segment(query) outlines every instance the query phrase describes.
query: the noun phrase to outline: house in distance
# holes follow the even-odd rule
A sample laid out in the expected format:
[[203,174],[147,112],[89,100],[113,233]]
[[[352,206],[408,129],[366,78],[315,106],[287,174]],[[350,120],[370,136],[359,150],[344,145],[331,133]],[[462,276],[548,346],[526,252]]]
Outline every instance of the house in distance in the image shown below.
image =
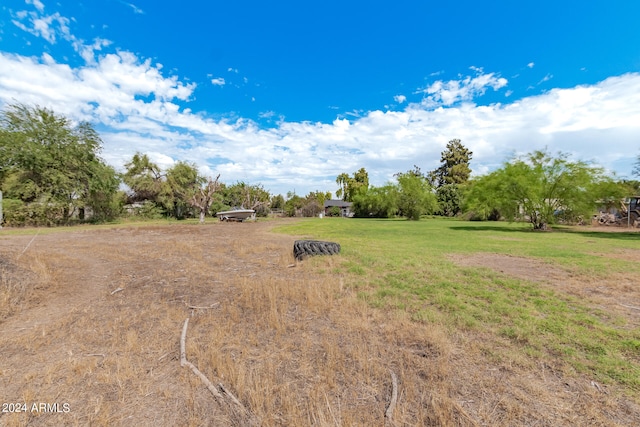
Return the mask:
[[339,200],[324,200],[324,212],[325,216],[332,216],[353,217],[354,214],[351,210],[352,203],[347,201]]

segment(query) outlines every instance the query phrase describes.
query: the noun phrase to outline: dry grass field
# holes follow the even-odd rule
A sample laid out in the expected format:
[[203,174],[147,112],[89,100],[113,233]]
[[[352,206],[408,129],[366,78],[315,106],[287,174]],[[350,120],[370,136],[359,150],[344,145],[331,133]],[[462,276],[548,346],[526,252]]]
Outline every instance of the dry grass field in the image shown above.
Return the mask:
[[[614,385],[604,386],[552,359],[540,364],[520,353],[513,341],[476,330],[454,332],[436,323],[413,321],[405,311],[373,307],[357,296],[349,276],[340,266],[343,256],[319,257],[296,263],[292,255],[293,236],[270,232],[276,222],[145,225],[82,227],[31,234],[0,235],[0,426],[246,426],[385,426],[516,426],[637,425],[640,419],[639,398]],[[210,380],[219,396],[215,396],[189,368],[181,366],[180,343],[183,324],[189,318],[185,357]],[[395,389],[398,404],[389,408]]]

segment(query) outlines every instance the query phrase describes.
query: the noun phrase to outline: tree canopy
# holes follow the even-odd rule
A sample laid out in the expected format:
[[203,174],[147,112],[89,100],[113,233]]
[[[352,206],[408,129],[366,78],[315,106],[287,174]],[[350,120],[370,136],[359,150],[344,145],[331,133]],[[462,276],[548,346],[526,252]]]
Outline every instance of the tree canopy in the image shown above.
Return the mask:
[[353,201],[352,210],[357,217],[388,218],[395,216],[398,212],[399,186],[395,183],[389,183],[380,187],[371,186],[368,191],[358,194]]
[[505,163],[502,168],[473,181],[467,196],[469,209],[485,213],[497,209],[503,217],[509,220],[524,219],[531,223],[536,230],[545,230],[549,224],[555,223],[559,215],[568,218],[588,217],[602,200],[606,198],[624,196],[624,189],[605,175],[603,169],[593,166],[581,161],[570,161],[568,155],[560,153],[554,157],[546,151],[536,151]]
[[155,203],[159,203],[162,190],[164,176],[160,168],[149,159],[148,155],[136,152],[130,161],[125,164],[126,171],[122,176],[123,182],[129,187],[128,198],[129,203],[148,201],[152,201]]
[[471,174],[470,163],[473,153],[463,145],[460,139],[453,139],[448,142],[445,149],[441,154],[441,165],[437,168],[429,173],[429,179],[432,185],[437,188],[450,184],[461,184],[467,182]]
[[442,214],[446,216],[454,216],[461,212],[461,207],[462,189],[469,179],[471,171],[470,167],[470,163],[473,153],[464,146],[459,139],[454,139],[448,142],[445,150],[441,154],[440,167],[428,173],[428,178],[431,184],[436,190],[436,197]]
[[13,201],[14,210],[6,212],[8,218],[24,224],[44,224],[49,225],[68,222],[75,214],[83,217],[86,208],[90,208],[95,218],[106,219],[118,214],[116,195],[119,183],[114,169],[104,163],[99,156],[102,142],[98,134],[89,123],[82,122],[75,125],[68,119],[45,108],[15,104],[7,107],[0,115],[0,184],[6,198]]
[[287,193],[287,200],[284,204],[284,211],[287,216],[296,216],[313,217],[324,211],[324,202],[332,197],[330,192],[313,191],[308,193],[306,197],[301,197],[291,192]]
[[419,168],[415,166],[415,169],[404,173],[398,173],[396,176],[399,186],[398,197],[398,209],[401,215],[411,220],[419,220],[421,215],[433,213],[438,207],[436,198],[428,181],[425,176],[421,173]]
[[239,181],[222,189],[223,203],[226,207],[231,208],[239,207],[247,209],[251,209],[255,210],[257,214],[266,214],[271,202],[271,195],[261,184],[249,184],[243,181]]
[[192,163],[180,161],[174,164],[171,168],[167,170],[160,194],[160,201],[170,214],[178,219],[182,219],[188,216],[189,208],[194,206],[191,202],[194,194],[198,192],[207,181],[207,179],[199,174],[196,165]]
[[353,198],[352,209],[356,217],[369,217],[388,218],[396,215],[400,215],[412,220],[419,220],[421,215],[432,213],[437,209],[437,201],[428,180],[421,172],[419,167],[415,166],[413,170],[395,174],[397,183],[390,182],[381,187],[372,186],[366,189],[360,189]]
[[369,184],[369,180],[368,173],[365,168],[361,168],[350,176],[346,173],[342,173],[336,177],[336,182],[340,187],[336,192],[336,197],[341,198],[345,201],[353,201],[354,197],[360,192],[368,190]]

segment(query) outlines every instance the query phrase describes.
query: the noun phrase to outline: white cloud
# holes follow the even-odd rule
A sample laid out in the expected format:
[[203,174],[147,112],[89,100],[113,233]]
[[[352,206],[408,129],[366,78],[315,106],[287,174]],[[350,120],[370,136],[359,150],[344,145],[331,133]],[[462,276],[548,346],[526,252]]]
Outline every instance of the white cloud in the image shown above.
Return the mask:
[[44,10],[44,5],[41,1],[37,0],[25,0],[25,3],[34,5],[40,12],[43,12]]
[[401,104],[405,102],[407,98],[406,97],[405,95],[396,95],[395,97],[394,95],[394,99],[397,103]]
[[71,40],[69,26],[69,19],[62,16],[57,12],[51,15],[41,15],[37,12],[28,12],[22,11],[15,14],[16,19],[11,22],[19,28],[36,36],[44,38],[49,43],[54,44],[60,36],[67,40]]
[[553,77],[553,75],[552,74],[548,74],[546,75],[537,83],[540,84],[546,82],[552,79]]
[[135,14],[144,14],[144,11],[133,4],[122,0],[119,0],[120,3],[131,8]]
[[95,63],[95,52],[100,51],[105,47],[111,46],[112,42],[106,39],[96,38],[92,44],[88,45],[83,44],[82,41],[76,40],[73,44],[75,49],[85,61],[86,63],[91,64]]
[[531,69],[532,68],[536,65],[535,64],[534,62],[531,62],[527,64],[527,67]]
[[486,92],[487,88],[491,88],[495,91],[507,85],[507,80],[493,73],[484,74],[482,68],[472,67],[470,68],[478,73],[475,77],[467,76],[461,79],[445,81],[439,80],[435,82],[423,89],[419,89],[418,93],[423,93],[425,97],[422,104],[426,107],[449,106],[461,102],[470,101]]
[[38,37],[41,37],[51,44],[56,44],[59,39],[68,41],[76,52],[88,63],[95,63],[95,52],[100,51],[105,47],[109,46],[112,42],[108,40],[100,38],[95,38],[92,44],[87,44],[73,35],[69,27],[71,20],[56,13],[52,15],[43,15],[44,6],[39,0],[27,1],[26,4],[32,4],[39,10],[37,12],[20,11],[14,14],[17,19],[11,20],[17,27]]
[[260,112],[258,116],[263,119],[273,119],[276,115],[277,114],[273,111],[268,111],[264,112]]
[[218,77],[220,78],[215,78],[211,79],[211,83],[214,85],[219,86],[224,86],[226,83],[224,78]]

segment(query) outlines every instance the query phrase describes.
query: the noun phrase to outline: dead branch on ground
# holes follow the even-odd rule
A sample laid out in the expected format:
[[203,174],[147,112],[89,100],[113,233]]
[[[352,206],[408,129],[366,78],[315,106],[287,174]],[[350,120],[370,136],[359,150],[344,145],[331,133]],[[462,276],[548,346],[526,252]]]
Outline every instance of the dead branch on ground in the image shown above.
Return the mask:
[[393,423],[392,419],[395,408],[397,401],[397,391],[398,387],[396,374],[390,370],[392,381],[392,396],[388,407],[385,413],[385,417],[389,423]]
[[[180,349],[181,367],[189,367],[203,382],[216,399],[223,399],[224,397],[205,375],[194,365],[187,360],[186,355],[186,337],[188,326],[189,318],[187,318],[184,323],[180,343]],[[236,405],[240,408],[242,412],[249,415],[252,419],[252,424],[260,425],[260,423],[249,412],[235,396],[220,383],[219,382],[218,388]]]
[[16,260],[20,258],[27,250],[29,247],[33,242],[38,235],[40,230],[39,229],[36,233],[23,250],[16,258]]
[[640,307],[618,303],[620,306],[631,309],[640,310]]
[[190,305],[185,302],[184,302],[186,306],[190,309],[211,309],[216,307],[220,305],[220,303],[219,302],[211,304],[210,306],[194,306]]
[[186,335],[188,327],[189,318],[187,318],[184,323],[181,338],[180,344],[181,352],[181,367],[189,367],[203,382],[214,396],[219,399],[224,398],[206,376],[199,371],[195,366],[186,359]]

